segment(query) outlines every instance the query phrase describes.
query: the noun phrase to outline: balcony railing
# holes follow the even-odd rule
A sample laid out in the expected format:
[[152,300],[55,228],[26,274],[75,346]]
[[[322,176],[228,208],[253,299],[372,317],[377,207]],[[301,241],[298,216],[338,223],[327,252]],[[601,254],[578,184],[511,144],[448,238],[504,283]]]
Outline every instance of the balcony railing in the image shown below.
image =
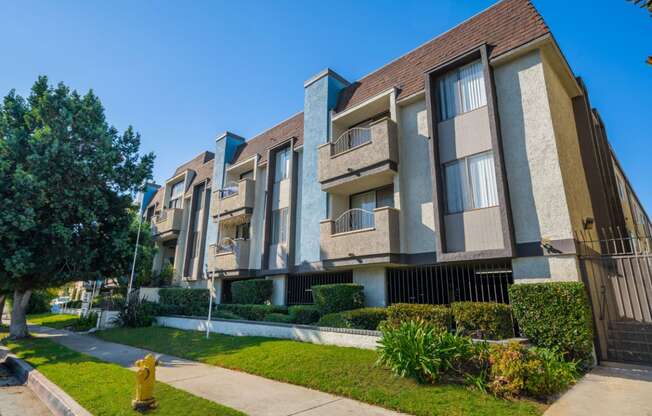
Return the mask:
[[355,127],[348,130],[339,136],[336,140],[331,143],[331,157],[371,141],[372,137],[371,130],[370,128],[359,128]]
[[214,192],[214,202],[211,207],[211,215],[215,217],[220,214],[220,221],[224,223],[231,221],[242,220],[243,216],[250,215],[253,211],[255,195],[255,181],[252,179],[243,179],[219,192]]
[[355,258],[376,258],[377,263],[379,258],[400,252],[399,210],[389,207],[374,208],[373,212],[358,209],[350,210],[341,215],[335,220],[327,219],[320,222],[320,243],[322,260],[334,260],[355,261],[350,264],[359,264]]
[[169,208],[167,209],[163,209],[154,219],[152,230],[154,235],[158,235],[168,233],[178,233],[181,228],[183,209],[179,208]]
[[318,149],[319,157],[318,175],[322,190],[327,192],[352,193],[358,189],[380,186],[391,183],[398,164],[398,147],[396,123],[387,117],[375,122],[370,127],[349,129],[332,142],[321,144]]
[[363,209],[355,208],[347,211],[340,215],[333,223],[333,233],[335,234],[359,230],[374,227],[374,213]]

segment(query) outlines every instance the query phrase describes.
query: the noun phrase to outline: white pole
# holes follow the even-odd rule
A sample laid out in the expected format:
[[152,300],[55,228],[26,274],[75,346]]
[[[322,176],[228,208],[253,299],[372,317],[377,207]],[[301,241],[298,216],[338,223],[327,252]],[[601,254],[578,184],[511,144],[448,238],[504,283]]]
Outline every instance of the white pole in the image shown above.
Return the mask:
[[138,218],[139,218],[137,235],[136,246],[135,244],[134,254],[131,271],[130,280],[129,280],[127,296],[125,301],[126,305],[128,305],[132,289],[138,250],[140,234],[142,222],[142,210],[145,198],[146,186],[143,189],[142,194],[141,201],[138,213]]

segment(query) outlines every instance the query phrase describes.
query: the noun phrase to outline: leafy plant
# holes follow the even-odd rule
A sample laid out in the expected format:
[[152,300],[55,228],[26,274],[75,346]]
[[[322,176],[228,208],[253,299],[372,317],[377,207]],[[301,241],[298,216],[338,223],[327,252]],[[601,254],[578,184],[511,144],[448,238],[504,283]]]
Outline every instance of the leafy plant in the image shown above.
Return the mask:
[[238,304],[265,304],[270,302],[273,289],[273,281],[264,279],[253,279],[249,280],[245,280],[231,283],[231,291],[233,303]]
[[218,311],[227,311],[239,316],[246,320],[259,321],[263,321],[268,314],[275,313],[287,314],[288,309],[284,306],[272,305],[251,305],[229,304],[220,304],[215,306]]
[[121,310],[116,318],[114,318],[114,322],[119,326],[126,327],[146,327],[152,325],[158,313],[158,305],[155,303],[134,298]]
[[422,320],[407,320],[397,327],[382,325],[382,337],[379,342],[378,355],[378,363],[387,367],[396,375],[404,377],[409,376],[423,383],[436,383],[444,375],[463,376],[464,364],[472,358],[476,350],[475,346],[470,338],[451,333],[442,328]]
[[384,308],[363,308],[331,314],[324,315],[319,321],[318,325],[321,326],[374,330],[378,329],[380,323],[387,318],[387,310]]
[[314,303],[322,315],[361,308],[364,304],[363,286],[356,284],[330,284],[322,285],[312,286],[312,292]]
[[559,351],[563,354],[565,359],[573,361],[580,360],[585,364],[591,361],[593,345],[593,338],[591,312],[588,298],[584,285],[580,282],[550,282],[533,284],[517,284],[509,286],[509,293],[514,315],[518,323],[521,333],[537,346]]
[[387,325],[397,327],[404,322],[412,320],[422,320],[443,329],[447,329],[451,327],[451,309],[443,305],[415,304],[397,303],[387,307]]
[[311,324],[316,322],[320,319],[320,315],[319,311],[316,306],[310,305],[297,305],[288,307],[288,313],[291,318],[293,323],[302,324]]
[[49,312],[51,308],[50,303],[57,295],[49,291],[45,290],[33,291],[28,301],[27,312],[29,314],[36,314],[45,313]]
[[456,302],[451,304],[451,309],[455,322],[457,330],[464,334],[475,338],[486,339],[504,339],[513,337],[514,333],[511,309],[509,305],[489,302]]
[[228,319],[239,320],[244,319],[241,317],[231,312],[218,310],[219,311],[215,311],[212,315],[212,317],[220,319]]
[[94,312],[90,312],[85,316],[81,316],[75,320],[72,326],[73,331],[80,332],[87,331],[97,326],[98,314]]
[[264,320],[265,321],[269,322],[284,323],[294,323],[292,317],[288,315],[280,313],[272,313],[265,315]]
[[159,291],[159,302],[161,306],[161,312],[167,314],[190,316],[207,316],[209,301],[209,289],[166,288],[161,288]]

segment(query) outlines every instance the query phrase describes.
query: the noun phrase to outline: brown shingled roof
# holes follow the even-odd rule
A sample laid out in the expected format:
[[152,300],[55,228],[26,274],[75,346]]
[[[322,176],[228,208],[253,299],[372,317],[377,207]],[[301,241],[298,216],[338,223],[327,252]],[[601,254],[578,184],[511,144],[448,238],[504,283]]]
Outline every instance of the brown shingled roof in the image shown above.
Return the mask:
[[300,112],[282,122],[247,141],[240,151],[234,163],[245,160],[257,154],[261,156],[259,163],[266,161],[267,155],[267,149],[280,142],[292,137],[296,137],[295,147],[303,145],[303,112]]
[[530,1],[526,0],[504,0],[477,15],[354,83],[341,92],[336,112],[343,111],[351,107],[395,86],[399,88],[399,96],[407,97],[424,89],[424,72],[484,43],[490,46],[490,59],[549,33],[549,29]]

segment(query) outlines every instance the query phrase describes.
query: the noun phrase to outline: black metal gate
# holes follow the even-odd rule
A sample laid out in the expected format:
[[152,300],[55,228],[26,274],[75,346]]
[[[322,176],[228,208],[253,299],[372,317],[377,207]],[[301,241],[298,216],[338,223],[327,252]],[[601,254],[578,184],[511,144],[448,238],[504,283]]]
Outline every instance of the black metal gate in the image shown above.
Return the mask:
[[296,274],[288,276],[287,287],[287,305],[308,304],[313,304],[312,290],[312,286],[328,284],[343,283],[353,283],[352,271],[348,270],[349,271],[327,272],[308,273],[302,274]]
[[509,303],[507,288],[513,281],[511,266],[509,261],[493,263],[474,263],[435,265],[387,269],[388,300],[390,304],[396,303],[449,304],[456,301],[468,301]]
[[598,338],[598,352],[601,359],[606,360],[652,364],[652,245],[649,236],[642,237],[635,234],[617,235],[611,234],[606,238],[592,238],[583,233],[579,239],[580,263],[583,278],[589,290]]

